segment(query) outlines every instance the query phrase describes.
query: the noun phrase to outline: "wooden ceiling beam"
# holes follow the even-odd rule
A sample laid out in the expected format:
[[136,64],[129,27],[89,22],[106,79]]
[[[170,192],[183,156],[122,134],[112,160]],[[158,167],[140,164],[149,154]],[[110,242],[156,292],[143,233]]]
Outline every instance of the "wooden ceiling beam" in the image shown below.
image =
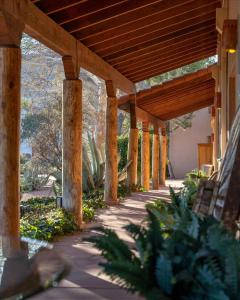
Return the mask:
[[138,106],[145,110],[155,115],[153,116],[158,116],[162,114],[168,114],[186,107],[194,105],[207,99],[213,98],[212,93],[205,92],[205,93],[200,94],[192,95],[187,98],[187,101],[185,101],[182,98],[180,102],[178,99],[173,100],[175,101],[170,101],[164,104],[159,105],[155,105],[154,108],[150,106]]
[[187,58],[186,61],[182,61],[177,63],[173,65],[170,65],[162,69],[157,70],[153,70],[150,72],[142,73],[141,76],[137,77],[131,77],[131,80],[136,83],[141,81],[144,80],[154,77],[179,68],[193,63],[210,57],[216,54],[216,51],[212,51],[214,52],[210,52],[208,55],[204,56],[197,56],[193,58]]
[[81,67],[106,80],[112,80],[118,88],[128,93],[134,92],[135,88],[134,84],[101,58],[91,51],[63,29],[41,11],[29,0],[0,0],[0,11],[7,13],[12,17],[19,21],[24,22],[25,26],[25,32],[62,56],[72,56],[74,60],[78,62]]
[[[200,80],[199,82],[195,81],[186,82],[180,85],[181,86],[177,85],[162,91],[161,90],[157,93],[153,92],[144,97],[140,97],[137,93],[136,98],[136,102],[138,106],[144,108],[149,106],[153,108],[156,104],[158,106],[163,105],[165,106],[168,102],[168,100],[172,101],[176,101],[176,99],[182,99],[186,100],[193,91],[194,96],[198,93],[207,92],[205,91],[211,92],[211,95],[214,95],[214,90],[215,82],[209,80],[202,83]],[[125,106],[130,103],[130,99],[129,95],[121,97],[118,101],[118,105],[119,109],[124,109],[128,106]]]
[[123,51],[120,47],[118,50],[119,51],[112,54],[106,54],[101,56],[108,61],[117,58],[130,54],[135,54],[136,56],[138,52],[141,52],[146,49],[150,49],[150,50],[155,46],[161,44],[165,44],[170,42],[177,38],[182,37],[184,40],[184,36],[189,34],[193,34],[193,33],[197,34],[198,31],[204,30],[207,32],[213,30],[215,30],[215,24],[214,19],[211,20],[205,21],[200,24],[190,26],[190,27],[174,32],[162,37],[158,37],[153,41],[147,41],[147,42],[140,45],[137,45],[127,49],[123,49]]
[[172,89],[171,91],[167,90],[166,93],[162,94],[157,94],[152,97],[140,99],[138,98],[136,103],[140,106],[148,105],[152,105],[156,103],[164,103],[170,99],[170,100],[177,99],[186,98],[193,93],[201,92],[204,91],[208,90],[212,92],[213,90],[214,92],[214,83],[209,81],[209,82],[197,84],[192,86],[192,87],[188,85],[184,88],[178,89],[177,87],[175,93]]
[[83,2],[65,9],[59,12],[54,12],[56,13],[51,14],[51,18],[57,23],[61,25],[72,21],[76,19],[79,20],[82,18],[84,18],[93,14],[96,15],[103,15],[103,11],[109,9],[114,10],[123,5],[127,5],[127,0],[121,0],[117,1],[107,0],[102,1],[96,0],[89,0],[84,2]]
[[192,54],[197,53],[201,54],[200,53],[204,54],[205,53],[211,49],[216,49],[216,44],[215,44],[211,41],[210,41],[202,46],[201,45],[201,44],[190,47],[185,47],[181,50],[182,49],[171,49],[175,51],[169,52],[167,52],[163,55],[160,54],[158,58],[156,58],[151,61],[143,62],[137,66],[126,69],[122,68],[118,70],[127,76],[130,76],[136,72],[144,70],[144,68],[147,68],[158,64],[167,62],[171,63],[171,61],[179,57],[180,60],[182,56],[186,57],[190,57]]
[[37,7],[43,11],[44,13],[49,14],[53,13],[60,10],[65,9],[74,5],[85,2],[87,0],[58,0],[56,1],[43,0],[39,1],[37,1],[33,2],[36,3]]
[[184,41],[187,43],[198,36],[215,34],[217,36],[215,27],[211,25],[209,28],[199,28],[195,30],[197,31],[187,32],[186,34],[172,38],[170,41],[163,41],[158,44],[155,44],[143,49],[140,49],[132,53],[128,53],[120,55],[115,54],[110,57],[105,57],[106,61],[107,61],[113,65],[114,65],[120,62],[125,62],[132,59],[139,57],[139,58],[146,55],[150,55],[161,49],[168,47],[171,45],[174,46],[174,45]]
[[153,125],[155,125],[159,127],[163,128],[165,127],[165,123],[163,121],[149,113],[138,107],[136,107],[136,115],[137,119],[143,122],[148,122]]
[[201,100],[206,98],[213,97],[213,95],[212,88],[208,88],[208,89],[200,91],[192,92],[188,95],[182,96],[179,99],[178,97],[170,98],[166,100],[160,100],[155,102],[154,104],[150,105],[144,104],[146,105],[139,104],[139,106],[143,109],[152,111],[153,114],[156,115],[161,111],[163,110],[167,113],[169,111],[175,110],[179,107],[181,107],[185,105],[188,105],[188,103],[195,103]]
[[183,94],[178,97],[175,94],[173,97],[169,97],[164,99],[160,97],[161,98],[156,98],[154,102],[149,103],[145,102],[146,103],[138,102],[138,106],[144,109],[148,108],[157,113],[163,109],[166,111],[171,110],[169,111],[174,110],[179,106],[183,105],[190,103],[194,103],[200,99],[207,97],[214,97],[214,86],[210,86],[206,87],[196,88],[195,89],[187,91],[183,96]]
[[199,16],[203,16],[213,11],[216,11],[216,7],[218,6],[219,2],[218,0],[214,0],[209,2],[208,0],[201,0],[196,2],[192,1],[193,2],[184,3],[176,9],[174,7],[164,11],[158,11],[153,15],[144,17],[140,23],[138,20],[130,23],[124,24],[115,28],[111,27],[106,31],[94,34],[86,37],[80,40],[88,47],[90,47],[95,45],[100,46],[106,43],[111,43],[114,45],[122,41],[133,39],[137,37],[145,35],[146,33],[155,31],[161,28],[165,28],[172,24],[176,24],[181,22],[184,20],[192,19]]
[[120,39],[114,42],[110,41],[110,43],[106,41],[101,45],[98,45],[91,47],[91,50],[97,53],[98,55],[103,56],[110,55],[119,51],[120,48],[121,50],[128,49],[134,46],[135,47],[138,45],[144,45],[149,42],[154,43],[155,40],[160,40],[160,37],[167,37],[171,34],[177,33],[181,30],[190,30],[193,26],[200,26],[204,23],[211,20],[213,23],[215,19],[215,12],[211,12],[204,16],[199,16],[192,19],[182,20],[178,23],[170,25],[170,23],[168,27],[162,28],[157,26],[157,29],[146,33],[145,35],[131,39]]
[[189,53],[193,48],[193,52],[198,47],[200,51],[202,50],[210,47],[214,44],[214,40],[208,38],[208,39],[204,40],[200,40],[193,43],[191,43],[191,49],[190,49],[188,44],[185,43],[180,47],[173,48],[172,46],[168,48],[158,52],[154,55],[148,57],[143,60],[140,60],[133,63],[129,63],[123,66],[119,67],[114,67],[117,68],[119,72],[126,72],[131,71],[139,67],[140,66],[144,66],[152,63],[153,62],[161,59],[162,61],[166,60],[167,57],[173,57],[183,53]]
[[[64,24],[63,25],[64,28],[71,33],[81,30],[82,31],[89,28],[90,29],[95,28],[112,21],[113,20],[119,20],[122,18],[126,18],[130,21],[140,16],[145,13],[145,14],[149,11],[148,7],[154,7],[154,3],[155,4],[159,2],[162,3],[162,0],[143,0],[141,1],[130,1],[126,4],[122,2],[120,5],[110,8],[110,10],[105,10],[94,13],[88,16],[77,19]],[[174,1],[180,1],[176,0]]]
[[174,88],[175,89],[180,87],[180,88],[187,84],[191,84],[197,81],[198,82],[203,82],[210,79],[211,77],[211,67],[217,65],[215,64],[214,64],[206,68],[202,69],[201,69],[192,73],[186,74],[180,77],[175,78],[158,85],[156,85],[148,89],[140,91],[136,94],[137,98],[141,99],[141,98],[146,96],[151,95],[157,92],[167,90]]
[[136,71],[134,70],[131,72],[122,73],[124,74],[129,78],[130,78],[141,75],[143,73],[150,71],[167,67],[171,65],[177,64],[183,61],[190,60],[195,57],[209,56],[207,55],[215,51],[216,54],[216,46],[214,45],[207,49],[200,51],[198,51],[198,49],[193,50],[195,51],[190,51],[190,53],[184,54],[185,53],[178,55],[180,56],[175,56],[169,59],[170,60],[161,61],[157,61],[151,64],[146,65],[148,66],[143,66],[142,69]]
[[[136,94],[136,98],[138,102],[142,99],[153,97],[157,94],[161,93],[163,94],[164,92],[168,93],[172,91],[177,91],[181,90],[185,87],[191,85],[191,86],[195,86],[196,84],[200,84],[205,82],[211,80],[212,76],[212,71],[213,67],[217,64],[215,64],[205,68],[197,71],[193,73],[187,74],[182,76],[165,82],[161,84],[157,85],[145,90],[140,91]],[[129,95],[125,95],[127,96],[123,96],[118,99],[118,105],[120,106],[125,103],[129,101],[131,96]]]
[[98,33],[105,34],[105,32],[111,28],[119,27],[125,24],[138,21],[138,22],[148,16],[154,15],[158,12],[162,11],[166,11],[172,7],[178,8],[182,4],[187,2],[191,2],[193,0],[169,0],[167,1],[162,1],[135,11],[112,18],[108,20],[102,21],[101,24],[96,24],[87,28],[81,28],[81,24],[77,24],[75,27],[74,34],[75,37],[80,40],[87,37],[95,35]]
[[179,110],[172,113],[166,114],[162,114],[160,115],[162,119],[163,120],[165,121],[170,120],[175,118],[180,117],[189,113],[191,113],[198,110],[211,106],[213,102],[213,99],[211,98],[196,104],[192,105]]
[[199,46],[200,46],[210,41],[217,43],[217,36],[215,32],[210,33],[205,33],[186,40],[180,40],[178,43],[170,44],[169,45],[164,47],[160,47],[154,51],[149,53],[148,55],[147,51],[144,55],[138,56],[140,57],[137,56],[128,60],[117,63],[113,63],[114,67],[120,70],[123,68],[131,67],[133,65],[138,65],[145,62],[152,58],[155,59],[162,55],[166,53],[171,53],[175,51],[178,51],[178,49],[186,48],[186,46],[189,50],[189,44],[194,46],[198,44],[199,42]]
[[[189,6],[189,10],[195,1],[194,6],[196,6],[196,0],[169,0],[167,1],[163,1],[147,7],[144,9],[136,11],[126,15],[123,15],[113,19],[104,21],[100,24],[92,26],[88,28],[83,29],[79,28],[79,30],[74,32],[75,37],[80,40],[90,39],[90,37],[95,38],[98,36],[104,36],[104,38],[108,38],[112,36],[118,31],[118,34],[131,31],[141,26],[139,21],[144,24],[151,24],[150,17],[152,17],[152,22],[159,22],[159,20],[167,18],[177,14],[181,14],[187,11]],[[205,3],[206,5],[206,0],[198,0],[198,2]],[[216,0],[210,0],[211,2]]]

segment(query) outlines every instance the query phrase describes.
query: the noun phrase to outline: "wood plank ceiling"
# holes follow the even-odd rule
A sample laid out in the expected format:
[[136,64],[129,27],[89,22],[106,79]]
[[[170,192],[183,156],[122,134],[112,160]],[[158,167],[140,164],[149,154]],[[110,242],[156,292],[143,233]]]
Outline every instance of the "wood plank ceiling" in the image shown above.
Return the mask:
[[137,82],[211,56],[216,54],[217,40],[217,34],[215,28],[215,22],[216,8],[221,6],[221,0],[120,0],[116,1],[110,0],[31,0],[46,14],[76,38],[133,82]]
[[[136,95],[136,100],[137,106],[154,116],[164,121],[166,121],[192,112],[211,105],[214,103],[215,85],[215,81],[212,77],[211,68],[198,71],[167,82],[143,91],[138,92]],[[119,99],[119,108],[129,110],[129,105],[125,105],[131,100],[132,95],[128,96],[125,96]]]

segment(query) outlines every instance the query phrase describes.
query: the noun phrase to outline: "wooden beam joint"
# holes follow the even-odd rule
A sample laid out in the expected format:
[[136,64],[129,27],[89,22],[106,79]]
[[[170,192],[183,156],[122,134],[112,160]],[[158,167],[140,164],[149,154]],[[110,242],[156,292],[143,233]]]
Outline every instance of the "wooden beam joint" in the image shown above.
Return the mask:
[[137,127],[137,121],[136,104],[136,98],[134,93],[133,95],[131,95],[129,103],[130,120],[130,126],[132,129],[136,129]]
[[70,80],[74,80],[79,79],[80,67],[80,66],[75,58],[71,56],[63,56],[62,58],[64,69],[66,79]]
[[24,27],[24,23],[16,19],[12,16],[6,12],[0,10],[0,47],[20,47],[21,40],[23,31],[25,26]]

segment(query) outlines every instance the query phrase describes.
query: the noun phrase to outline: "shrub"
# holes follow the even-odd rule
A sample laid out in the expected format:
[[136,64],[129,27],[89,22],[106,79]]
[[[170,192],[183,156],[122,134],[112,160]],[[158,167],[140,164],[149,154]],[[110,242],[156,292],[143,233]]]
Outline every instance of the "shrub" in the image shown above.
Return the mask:
[[[105,261],[100,264],[106,274],[110,276],[113,281],[117,281],[120,285],[133,293],[138,293],[148,300],[188,299],[195,300],[222,300],[239,299],[240,281],[240,243],[213,218],[201,218],[189,209],[186,201],[176,196],[172,204],[167,203],[160,207],[147,207],[148,219],[147,224],[138,225],[129,223],[125,228],[135,243],[133,248],[127,243],[118,237],[114,231],[107,229],[102,230],[98,236],[86,239],[91,242],[100,250]],[[166,224],[166,214],[171,217]]]
[[54,209],[47,212],[43,210],[41,215],[38,210],[38,214],[32,213],[34,212],[28,214],[21,218],[20,225],[20,231],[21,235],[35,239],[50,241],[57,235],[61,235],[75,231],[77,228],[74,222],[73,216],[67,212],[63,209],[59,208],[60,209]]
[[186,174],[186,178],[183,183],[184,187],[182,188],[180,193],[181,197],[185,198],[191,208],[193,204],[196,199],[197,192],[200,181],[208,178],[205,173],[200,170],[194,170],[189,173]]
[[[72,214],[68,212],[61,208],[56,208],[56,203],[55,198],[51,197],[46,197],[40,198],[32,198],[26,201],[22,201],[20,206],[21,212],[22,218],[21,216],[20,229],[21,235],[24,236],[36,239],[51,241],[56,235],[61,235],[75,231],[77,227],[74,221]],[[96,209],[106,207],[103,197],[103,191],[97,191],[89,194],[84,194],[83,205],[83,218],[85,222],[91,222],[94,218]]]
[[125,166],[126,165],[128,160],[127,161],[128,149],[128,136],[124,136],[126,135],[122,136],[118,136],[118,151],[120,155],[120,159],[118,167],[119,167],[119,170],[122,170]]

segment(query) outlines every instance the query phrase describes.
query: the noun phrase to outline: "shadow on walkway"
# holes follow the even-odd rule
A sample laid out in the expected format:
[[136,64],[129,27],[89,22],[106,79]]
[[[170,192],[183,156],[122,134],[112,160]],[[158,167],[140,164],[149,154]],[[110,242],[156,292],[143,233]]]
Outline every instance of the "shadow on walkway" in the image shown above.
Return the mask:
[[[68,277],[62,281],[59,287],[53,288],[42,294],[31,298],[33,300],[49,300],[54,299],[69,300],[73,300],[77,299],[82,300],[139,300],[143,298],[129,294],[124,290],[120,289],[118,285],[111,282],[110,279],[103,274],[99,274],[101,270],[98,265],[102,259],[98,251],[90,244],[81,240],[84,238],[96,234],[93,227],[102,226],[116,230],[119,236],[129,243],[133,242],[127,235],[122,227],[130,222],[137,224],[141,223],[144,219],[146,215],[145,205],[159,198],[169,200],[169,196],[168,187],[162,187],[161,189],[143,193],[134,193],[123,201],[120,205],[111,207],[107,209],[100,210],[97,217],[97,223],[91,224],[85,232],[79,233],[72,235],[66,236],[55,242],[55,248],[65,255],[72,265],[72,270]],[[177,188],[179,184],[172,181],[171,185]]]

